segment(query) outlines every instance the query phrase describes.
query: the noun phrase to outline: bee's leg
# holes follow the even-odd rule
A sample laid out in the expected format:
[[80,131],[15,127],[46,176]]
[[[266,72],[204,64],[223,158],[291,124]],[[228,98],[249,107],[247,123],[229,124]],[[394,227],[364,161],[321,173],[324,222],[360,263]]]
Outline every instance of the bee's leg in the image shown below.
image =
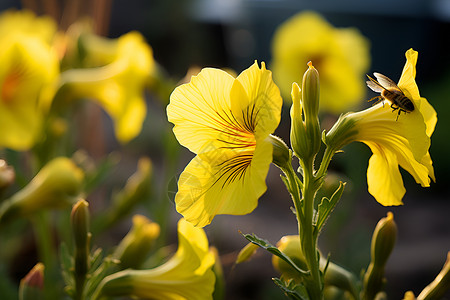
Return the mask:
[[373,106],[379,103],[380,102],[382,102],[383,103],[383,107],[384,107],[384,98],[381,96],[376,96],[368,100],[368,102],[375,101],[372,105]]

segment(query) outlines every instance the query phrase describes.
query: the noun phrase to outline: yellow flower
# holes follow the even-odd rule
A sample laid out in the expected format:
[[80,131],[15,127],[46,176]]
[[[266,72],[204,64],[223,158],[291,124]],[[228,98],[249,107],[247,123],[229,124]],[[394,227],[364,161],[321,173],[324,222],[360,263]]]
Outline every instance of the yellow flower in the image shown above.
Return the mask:
[[429,152],[430,138],[434,130],[437,119],[436,112],[426,99],[420,96],[418,88],[415,82],[416,65],[418,53],[410,48],[406,53],[406,61],[398,86],[413,103],[415,108],[412,112],[402,113],[397,117],[397,111],[393,111],[388,102],[377,104],[361,112],[344,114],[327,134],[325,140],[326,144],[336,151],[346,144],[355,141],[360,141],[369,146],[373,153],[369,161],[367,173],[368,187],[369,191],[379,203],[386,206],[401,205],[405,190],[398,166],[400,166],[411,174],[417,182],[424,187],[428,187],[431,179],[435,180],[432,162]]
[[215,278],[212,268],[215,263],[215,257],[213,252],[209,248],[207,237],[203,230],[195,227],[182,218],[178,223],[179,246],[177,251],[174,256],[162,265],[153,269],[143,270],[133,270],[129,269],[107,276],[102,282],[97,292],[97,296],[132,296],[145,299],[177,300],[186,299],[212,299],[212,294],[214,290]]
[[36,37],[48,44],[49,46],[52,42],[57,30],[57,25],[51,17],[47,16],[41,16],[37,17],[32,11],[24,10],[17,11],[15,10],[10,10],[3,12],[0,16],[0,39],[10,35],[23,34]]
[[320,109],[332,113],[340,113],[357,105],[365,94],[365,87],[362,81],[370,63],[369,48],[369,41],[355,28],[335,28],[324,20],[319,14],[312,12],[303,12],[294,16],[279,27],[275,33],[272,44],[272,51],[273,57],[272,66],[275,80],[280,87],[283,96],[288,102],[292,83],[301,81],[307,62],[311,61],[319,72],[321,77],[320,102]]
[[249,213],[256,208],[258,199],[266,190],[265,180],[272,160],[272,146],[268,137],[279,124],[282,101],[278,88],[272,81],[271,72],[266,70],[264,62],[260,70],[256,61],[251,67],[244,71],[236,78],[219,69],[205,68],[196,76],[192,77],[191,82],[180,86],[173,91],[167,111],[169,121],[175,124],[174,132],[179,142],[197,155],[188,165],[180,176],[177,193],[175,199],[177,209],[187,220],[197,226],[204,226],[210,223],[216,214],[227,214],[240,215]]
[[145,85],[154,67],[154,62],[150,46],[145,43],[142,35],[137,32],[131,32],[122,36],[117,40],[117,44],[111,43],[112,49],[116,50],[114,60],[110,63],[96,68],[76,69],[69,70],[61,74],[61,81],[59,89],[58,101],[65,101],[68,99],[91,98],[98,102],[112,118],[114,122],[115,134],[120,142],[125,143],[129,141],[140,133],[146,113],[146,107],[144,97],[144,91]]
[[[0,37],[0,146],[22,151],[30,148],[41,138],[43,120],[48,108],[48,100],[43,98],[44,92],[57,77],[59,65],[57,56],[52,50],[48,42],[44,38],[33,32],[26,31],[32,28],[31,22],[28,29],[23,27],[24,31],[20,31],[21,25],[14,28],[9,32]],[[9,20],[14,22],[9,23],[12,27],[19,21],[8,14],[0,16],[0,33],[5,31]],[[36,18],[37,28],[40,23]]]

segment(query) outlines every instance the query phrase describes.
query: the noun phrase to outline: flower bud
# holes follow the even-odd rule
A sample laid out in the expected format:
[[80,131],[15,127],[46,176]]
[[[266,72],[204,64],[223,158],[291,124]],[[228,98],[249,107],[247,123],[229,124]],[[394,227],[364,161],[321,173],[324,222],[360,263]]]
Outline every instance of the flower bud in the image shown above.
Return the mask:
[[40,299],[44,299],[43,293],[44,283],[44,265],[41,263],[37,263],[27,275],[20,281],[19,292],[19,299],[22,300]]
[[385,281],[384,274],[385,266],[390,255],[395,245],[397,232],[397,227],[394,221],[392,212],[388,212],[387,217],[381,219],[378,223],[373,234],[371,246],[371,262],[364,276],[364,284],[363,299],[374,299],[377,294],[382,290]]
[[81,190],[84,174],[70,159],[64,157],[60,157],[54,159],[45,165],[31,181],[30,183],[11,197],[3,202],[0,208],[0,224],[5,223],[20,217],[25,217],[33,214],[40,210],[47,209],[58,209],[67,207],[76,201]]
[[114,252],[113,257],[120,260],[120,265],[123,269],[130,268],[138,269],[143,262],[144,262],[160,232],[160,226],[141,215],[135,215],[133,218],[133,226],[126,236],[122,240]]
[[[301,249],[300,240],[298,235],[288,235],[281,238],[276,245],[279,250],[287,256],[300,268],[305,270],[308,269],[306,259]],[[276,270],[277,270],[285,277],[291,279],[295,279],[300,280],[301,278],[298,272],[291,266],[286,262],[277,256],[272,256],[272,264]]]
[[151,191],[152,165],[151,160],[146,157],[141,157],[138,162],[137,170],[127,181],[123,189],[116,194],[113,199],[112,207],[108,210],[104,227],[108,227],[115,223],[130,213],[136,204],[149,198]]
[[293,84],[291,94],[293,102],[291,113],[292,124],[291,131],[291,136],[292,146],[296,155],[300,158],[306,161],[313,161],[321,145],[321,139],[320,126],[318,117],[319,101],[319,75],[317,71],[313,66],[311,62],[308,63],[309,68],[305,73],[303,78],[301,94],[301,101],[300,98],[300,89],[296,83]]
[[378,223],[374,231],[372,239],[371,250],[372,262],[376,265],[381,267],[385,266],[390,255],[395,245],[397,234],[397,227],[393,217],[393,213],[388,211],[387,217],[381,219]]
[[75,245],[74,258],[75,265],[74,270],[74,275],[76,283],[76,288],[78,293],[82,293],[89,267],[89,260],[90,242],[91,234],[89,230],[90,217],[88,208],[89,204],[81,198],[73,207],[71,214],[71,222]]
[[291,160],[291,152],[285,143],[281,138],[271,135],[270,134],[268,138],[271,143],[273,147],[273,163],[281,168],[283,168],[289,164],[290,164]]

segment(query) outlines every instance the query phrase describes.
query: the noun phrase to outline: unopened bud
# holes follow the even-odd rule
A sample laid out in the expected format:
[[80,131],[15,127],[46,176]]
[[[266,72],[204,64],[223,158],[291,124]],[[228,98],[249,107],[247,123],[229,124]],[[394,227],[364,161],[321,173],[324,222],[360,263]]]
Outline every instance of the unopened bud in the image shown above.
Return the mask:
[[75,244],[74,259],[75,263],[74,274],[78,291],[79,292],[83,289],[86,276],[89,266],[89,261],[90,241],[91,235],[89,231],[89,227],[90,219],[88,206],[90,205],[86,201],[81,199],[74,205],[71,214],[71,220],[72,228]]
[[293,84],[291,95],[292,96],[293,104],[291,111],[292,124],[291,131],[291,136],[292,146],[296,155],[304,161],[312,162],[319,150],[321,145],[321,140],[320,125],[318,117],[320,88],[319,85],[319,75],[317,71],[313,66],[311,62],[308,63],[309,68],[305,73],[303,77],[301,96],[301,101],[300,98],[300,91],[297,84]]
[[[304,270],[308,269],[305,257],[301,249],[300,240],[298,235],[288,235],[281,238],[276,245],[279,250],[287,256],[300,268]],[[298,272],[290,265],[279,257],[274,255],[272,258],[272,264],[276,270],[277,270],[285,277],[289,279],[300,280],[301,278]]]
[[64,157],[60,157],[54,159],[45,165],[31,181],[28,185],[8,199],[3,202],[0,208],[0,223],[4,223],[20,217],[25,217],[33,214],[40,210],[47,209],[57,209],[64,208],[72,204],[76,201],[81,190],[84,174],[70,159]]
[[128,268],[132,268],[136,269],[139,268],[146,258],[153,246],[155,241],[159,235],[160,231],[159,225],[151,221],[143,215],[135,215],[133,218],[133,225],[131,229],[128,233],[122,240],[116,249],[113,255],[116,258],[120,260],[120,264],[123,269]]
[[143,157],[138,160],[137,170],[127,181],[123,189],[114,196],[112,206],[109,210],[106,221],[104,225],[107,228],[129,214],[135,206],[136,204],[149,198],[151,191],[152,165],[151,161],[148,157]]
[[396,242],[397,232],[397,226],[394,220],[393,213],[388,211],[387,217],[381,219],[378,223],[375,229],[373,234],[371,246],[371,250],[372,262],[376,265],[381,267],[385,266],[390,255],[394,247]]
[[19,292],[19,300],[44,299],[43,291],[44,285],[44,265],[41,263],[37,263],[29,273],[20,281]]
[[374,299],[377,294],[381,291],[385,283],[384,272],[387,261],[395,245],[397,233],[397,227],[394,221],[392,212],[388,212],[387,217],[381,219],[378,223],[373,234],[371,246],[371,262],[364,276],[364,286],[363,299]]
[[268,138],[271,143],[273,147],[273,163],[281,168],[285,168],[291,161],[291,152],[288,147],[282,139],[278,137],[271,135],[270,134]]

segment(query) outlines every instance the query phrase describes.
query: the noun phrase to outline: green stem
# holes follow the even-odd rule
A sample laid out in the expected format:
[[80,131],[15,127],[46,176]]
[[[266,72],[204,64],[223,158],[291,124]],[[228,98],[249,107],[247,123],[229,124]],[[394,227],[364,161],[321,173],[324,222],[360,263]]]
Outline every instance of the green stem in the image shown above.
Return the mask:
[[301,226],[301,222],[303,222],[304,218],[302,208],[300,196],[300,189],[303,188],[303,185],[298,177],[295,173],[293,169],[291,164],[287,164],[287,168],[283,169],[282,169],[288,180],[290,188],[290,194],[291,194],[294,205],[296,211],[299,229],[300,231]]
[[323,299],[322,288],[322,280],[319,268],[319,258],[317,254],[317,237],[314,233],[313,220],[314,222],[314,201],[318,186],[316,183],[316,179],[313,174],[313,163],[311,162],[303,165],[304,177],[303,195],[304,209],[304,217],[303,226],[299,228],[300,239],[302,248],[311,276],[306,282],[308,292],[312,300],[318,300]]
[[44,211],[38,213],[32,220],[38,251],[40,262],[41,260],[45,267],[44,286],[45,296],[50,299],[54,299],[58,298],[57,293],[59,286],[54,283],[58,279],[57,275],[58,271],[55,259],[57,256],[54,250],[53,246],[53,242],[51,234],[52,232],[50,222],[49,213]]

